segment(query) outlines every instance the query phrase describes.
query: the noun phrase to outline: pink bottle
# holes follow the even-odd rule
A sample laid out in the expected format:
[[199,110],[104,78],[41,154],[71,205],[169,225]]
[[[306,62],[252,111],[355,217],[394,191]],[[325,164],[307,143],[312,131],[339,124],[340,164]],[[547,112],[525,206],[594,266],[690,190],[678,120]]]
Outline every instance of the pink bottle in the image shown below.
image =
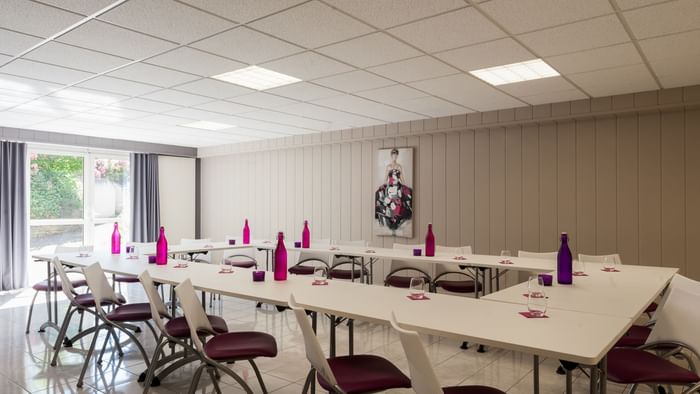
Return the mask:
[[245,219],[245,223],[243,229],[243,244],[250,244],[250,229],[248,223],[248,219]]
[[156,246],[156,265],[166,265],[168,256],[168,244],[165,235],[164,231],[164,227],[161,226],[159,235]]
[[310,231],[308,226],[308,222],[306,219],[304,222],[304,227],[302,233],[302,248],[310,248]]
[[428,224],[428,231],[426,235],[425,244],[425,256],[427,256],[431,257],[435,255],[435,238],[432,229],[432,223]]
[[284,243],[284,237],[283,232],[278,232],[278,242],[275,250],[274,269],[274,281],[285,281],[287,278],[287,252]]
[[120,254],[121,237],[120,234],[118,227],[118,222],[114,222],[114,228],[111,239],[111,250],[112,254]]

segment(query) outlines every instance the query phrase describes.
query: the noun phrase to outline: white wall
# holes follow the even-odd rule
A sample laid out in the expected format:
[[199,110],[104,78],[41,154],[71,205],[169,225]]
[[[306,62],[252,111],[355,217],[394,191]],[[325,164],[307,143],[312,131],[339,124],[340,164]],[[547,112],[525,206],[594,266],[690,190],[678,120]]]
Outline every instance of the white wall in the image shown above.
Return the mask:
[[195,238],[195,176],[196,172],[195,159],[166,156],[159,156],[160,215],[161,225],[166,227],[166,236],[171,244],[178,244],[181,238]]

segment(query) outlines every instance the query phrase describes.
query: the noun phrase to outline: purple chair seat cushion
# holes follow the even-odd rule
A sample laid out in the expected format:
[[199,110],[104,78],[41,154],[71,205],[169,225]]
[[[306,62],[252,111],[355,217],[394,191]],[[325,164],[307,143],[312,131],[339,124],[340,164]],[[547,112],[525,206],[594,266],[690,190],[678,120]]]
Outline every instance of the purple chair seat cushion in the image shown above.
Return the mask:
[[[180,317],[177,317],[168,321],[165,325],[166,330],[169,335],[176,338],[190,338],[190,331],[185,316]],[[214,331],[220,334],[227,333],[228,329],[227,325],[224,319],[218,316],[207,315],[209,321]]]
[[[31,287],[36,291],[42,291],[44,292],[49,291],[53,291],[54,283],[53,279],[51,280],[44,280],[37,283]],[[87,283],[85,279],[76,279],[71,281],[71,283],[74,288],[77,288],[87,286]],[[62,291],[62,284],[60,280],[57,281],[56,291]]]
[[245,268],[253,268],[257,266],[257,263],[252,260],[224,259],[224,263],[225,265],[229,265],[234,267]]
[[[340,388],[348,394],[363,393],[370,393],[382,391],[394,388],[411,388],[411,380],[389,361],[381,357],[372,355],[355,355],[353,356],[343,356],[328,359],[329,366],[335,377]],[[318,373],[319,384],[325,389],[331,391],[331,387],[325,379]]]
[[467,386],[461,386],[443,387],[443,394],[504,394],[506,393],[496,388],[486,386],[474,385]]
[[392,275],[393,276],[388,276],[385,281],[385,283],[392,287],[406,288],[410,288],[410,283],[411,277],[404,276]]
[[288,271],[293,274],[300,275],[313,275],[314,273],[315,267],[313,266],[301,265],[297,264],[297,265],[291,267]]
[[361,270],[357,268],[353,270],[349,269],[340,269],[336,268],[330,270],[329,275],[332,278],[337,279],[341,279],[350,280],[354,277],[355,279],[359,279],[362,274],[368,275],[368,270],[366,269]]
[[644,313],[649,314],[650,314],[656,311],[658,307],[658,304],[654,302],[653,302],[645,309]]
[[250,331],[244,331],[221,334],[213,337],[205,344],[204,349],[205,354],[210,358],[217,361],[227,361],[252,359],[258,357],[275,357],[277,354],[277,346],[274,337],[266,333]]
[[700,377],[691,371],[659,357],[651,353],[641,350],[625,348],[614,348],[608,354],[608,380],[622,384],[647,383],[689,384],[700,381]]
[[[95,301],[93,296],[90,292],[85,294],[79,294],[74,297],[76,303],[84,307],[95,307]],[[125,303],[126,301],[125,297],[121,294],[117,294],[118,300],[119,298],[120,303]],[[108,305],[113,304],[110,302],[103,302],[104,305]]]
[[113,278],[115,282],[128,283],[138,283],[139,281],[138,277],[134,276],[124,275],[117,275]]
[[131,304],[127,304],[119,306],[114,309],[107,314],[107,318],[111,321],[118,322],[137,322],[150,320],[152,317],[149,303],[135,303]]
[[[471,293],[475,292],[475,282],[472,280],[438,280],[435,285],[444,289],[451,292],[462,293]],[[483,288],[479,282],[479,292]]]
[[645,344],[648,337],[651,332],[651,328],[637,325],[633,325],[618,341],[615,345],[615,347],[622,347],[633,348],[641,346]]

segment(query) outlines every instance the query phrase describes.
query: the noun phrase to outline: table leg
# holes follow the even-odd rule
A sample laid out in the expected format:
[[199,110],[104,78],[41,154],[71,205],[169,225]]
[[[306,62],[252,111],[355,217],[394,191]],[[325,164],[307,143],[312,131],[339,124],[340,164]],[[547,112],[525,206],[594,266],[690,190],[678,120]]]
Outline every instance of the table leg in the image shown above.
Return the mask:
[[330,315],[330,350],[329,354],[331,358],[335,357],[336,355],[336,326],[335,319],[336,319],[335,315]]
[[174,319],[176,316],[177,302],[176,300],[175,287],[174,285],[170,285],[170,290],[171,315]]
[[599,377],[598,376],[598,366],[594,364],[591,368],[590,377],[590,394],[597,394],[598,392]]
[[354,320],[349,318],[348,322],[348,326],[349,344],[349,355],[354,355]]
[[599,365],[599,393],[602,394],[606,394],[607,392],[607,356],[604,356],[600,362]]
[[[311,317],[312,315],[312,328],[315,334],[317,331],[317,312],[313,311]],[[315,372],[314,374],[311,378],[310,391],[311,394],[315,394],[316,384],[316,379]]]
[[[40,327],[38,331],[43,333],[48,328],[52,328],[60,332],[60,328],[58,325],[58,294],[57,285],[58,281],[55,270],[53,270],[54,275],[52,277],[52,263],[49,259],[47,262],[47,283],[49,288],[47,289],[46,294],[47,303],[46,303],[48,318]],[[51,297],[53,292],[53,298]]]
[[539,356],[534,354],[533,359],[533,393],[535,394],[539,394]]
[[565,373],[566,387],[566,393],[568,394],[572,394],[572,371],[567,369]]
[[204,310],[206,310],[206,293],[207,292],[203,291],[201,293],[201,303]]

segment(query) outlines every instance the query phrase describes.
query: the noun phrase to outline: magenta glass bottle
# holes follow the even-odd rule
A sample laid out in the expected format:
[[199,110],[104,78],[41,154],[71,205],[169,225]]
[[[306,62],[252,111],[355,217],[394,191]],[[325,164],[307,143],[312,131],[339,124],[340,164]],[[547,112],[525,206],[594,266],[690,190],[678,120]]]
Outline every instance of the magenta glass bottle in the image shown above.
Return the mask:
[[156,265],[166,265],[168,256],[168,243],[164,232],[164,228],[161,225],[158,239],[156,245]]
[[302,248],[310,248],[310,231],[308,226],[308,222],[306,219],[304,222],[304,227],[302,233]]
[[432,229],[432,224],[428,224],[428,230],[426,235],[425,244],[425,256],[429,256],[430,257],[435,255],[435,238]]
[[248,223],[248,219],[245,219],[245,223],[243,229],[243,244],[250,244],[250,229]]
[[118,227],[118,222],[114,222],[114,228],[111,239],[111,250],[112,254],[120,254],[121,237],[120,234]]
[[568,243],[569,240],[566,232],[562,232],[560,240],[561,244],[557,256],[557,282],[560,284],[572,284],[573,277],[572,266],[572,254],[569,248]]
[[284,243],[284,237],[283,232],[278,232],[278,242],[275,251],[274,281],[285,281],[287,278],[287,252]]

